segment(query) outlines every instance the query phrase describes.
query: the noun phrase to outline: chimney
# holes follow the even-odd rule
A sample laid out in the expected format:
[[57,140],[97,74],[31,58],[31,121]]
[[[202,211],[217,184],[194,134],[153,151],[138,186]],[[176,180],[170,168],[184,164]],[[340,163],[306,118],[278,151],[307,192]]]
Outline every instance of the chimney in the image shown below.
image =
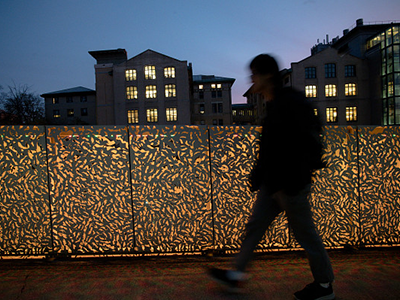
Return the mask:
[[359,26],[363,26],[363,19],[361,18],[357,20],[356,21],[356,26],[358,27]]
[[347,35],[349,33],[349,29],[344,29],[343,32],[343,36]]

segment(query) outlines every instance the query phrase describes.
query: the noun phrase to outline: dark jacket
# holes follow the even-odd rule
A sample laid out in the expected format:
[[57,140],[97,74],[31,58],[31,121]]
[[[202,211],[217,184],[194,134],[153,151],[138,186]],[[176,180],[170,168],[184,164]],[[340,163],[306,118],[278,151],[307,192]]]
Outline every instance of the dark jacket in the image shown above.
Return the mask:
[[321,157],[322,156],[321,129],[321,125],[319,119],[315,115],[311,103],[307,101],[303,94],[289,88],[285,88],[280,91],[275,99],[267,103],[266,116],[263,123],[262,133],[260,137],[260,145],[258,158],[254,164],[253,171],[250,177],[250,186],[253,191],[258,190],[263,183],[265,185],[269,194],[273,194],[279,190],[283,190],[288,194],[294,195],[305,186],[311,182],[312,171],[324,167]]

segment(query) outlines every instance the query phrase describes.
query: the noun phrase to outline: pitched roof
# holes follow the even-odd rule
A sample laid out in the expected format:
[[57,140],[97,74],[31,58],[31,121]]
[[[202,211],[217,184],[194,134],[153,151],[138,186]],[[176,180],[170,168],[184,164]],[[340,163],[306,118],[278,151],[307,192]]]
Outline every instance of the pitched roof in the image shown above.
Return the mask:
[[95,94],[97,92],[94,90],[90,89],[80,86],[72,88],[56,91],[51,92],[40,95],[41,97],[57,95],[68,94],[91,94],[91,93]]
[[232,83],[236,80],[233,78],[221,77],[213,75],[193,75],[193,81],[197,83],[201,83],[216,82],[230,82]]
[[181,62],[186,62],[186,60],[179,60],[175,58],[169,56],[153,50],[149,49],[146,50],[129,59],[128,61],[130,60],[134,60],[134,59],[147,54],[152,55],[157,55],[170,59]]

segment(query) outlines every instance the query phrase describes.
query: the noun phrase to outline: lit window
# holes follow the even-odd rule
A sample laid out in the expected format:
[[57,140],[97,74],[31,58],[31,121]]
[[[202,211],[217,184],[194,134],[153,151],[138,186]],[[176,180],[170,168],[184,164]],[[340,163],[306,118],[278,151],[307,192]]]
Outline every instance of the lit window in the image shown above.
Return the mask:
[[328,63],[330,64],[325,64],[325,78],[335,78],[336,76],[336,65],[333,63]]
[[127,114],[128,120],[128,124],[135,124],[139,123],[139,115],[138,110],[128,110]]
[[166,108],[166,121],[170,122],[175,121],[177,121],[177,108]]
[[311,79],[316,78],[316,68],[314,67],[306,67],[305,70],[305,78],[307,79]]
[[345,85],[345,95],[348,96],[356,96],[356,84],[354,83],[348,83],[346,84]]
[[211,89],[222,89],[222,84],[211,84]]
[[81,108],[81,116],[88,116],[88,109],[86,108]]
[[164,69],[164,77],[167,78],[175,78],[175,68],[173,67],[167,67],[165,68]]
[[147,122],[152,123],[158,122],[158,113],[157,109],[147,109],[146,112]]
[[346,107],[346,121],[350,122],[353,121],[357,121],[357,107]]
[[54,97],[53,99],[52,97],[52,103],[54,104],[59,103],[59,98],[58,97]]
[[69,117],[73,117],[74,115],[74,109],[67,109],[67,116]]
[[199,87],[199,90],[203,90],[204,88],[204,86],[203,85],[199,85],[198,89]]
[[352,77],[356,76],[356,70],[355,65],[346,65],[345,68],[345,77]]
[[146,98],[148,99],[155,98],[157,97],[157,93],[156,86],[154,85],[148,85],[150,86],[146,86]]
[[317,116],[318,116],[318,109],[316,108],[314,108],[314,115]]
[[165,97],[169,98],[172,97],[176,97],[176,88],[175,84],[167,84],[169,85],[165,85]]
[[61,117],[60,112],[59,110],[53,110],[53,117],[56,118],[60,118]]
[[329,85],[325,85],[325,96],[328,97],[335,97],[337,96],[337,92],[336,85],[330,84]]
[[306,97],[311,98],[316,98],[317,96],[317,86],[315,85],[309,85],[305,87],[305,91]]
[[126,99],[130,100],[132,99],[136,99],[138,98],[138,94],[137,87],[135,86],[130,86],[126,87]]
[[200,104],[199,107],[199,112],[200,114],[204,114],[205,112],[205,105],[204,104]]
[[233,110],[232,112],[233,116],[236,116],[236,110]]
[[129,69],[125,71],[125,77],[126,81],[132,81],[136,80],[137,76],[136,74],[136,70],[134,69]]
[[336,107],[332,107],[330,108],[326,108],[326,119],[328,123],[337,122],[337,109]]
[[145,79],[156,79],[156,77],[155,66],[145,66]]

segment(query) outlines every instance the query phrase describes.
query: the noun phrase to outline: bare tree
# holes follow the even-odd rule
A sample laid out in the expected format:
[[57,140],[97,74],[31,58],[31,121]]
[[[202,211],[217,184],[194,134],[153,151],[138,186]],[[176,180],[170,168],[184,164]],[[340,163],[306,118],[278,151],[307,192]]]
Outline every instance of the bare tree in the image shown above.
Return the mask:
[[44,124],[44,103],[40,96],[34,94],[29,91],[29,87],[26,85],[22,85],[18,86],[14,84],[14,86],[8,86],[8,92],[1,92],[0,103],[3,108],[5,112],[5,117],[2,121],[3,124],[22,124],[26,125],[35,124]]

